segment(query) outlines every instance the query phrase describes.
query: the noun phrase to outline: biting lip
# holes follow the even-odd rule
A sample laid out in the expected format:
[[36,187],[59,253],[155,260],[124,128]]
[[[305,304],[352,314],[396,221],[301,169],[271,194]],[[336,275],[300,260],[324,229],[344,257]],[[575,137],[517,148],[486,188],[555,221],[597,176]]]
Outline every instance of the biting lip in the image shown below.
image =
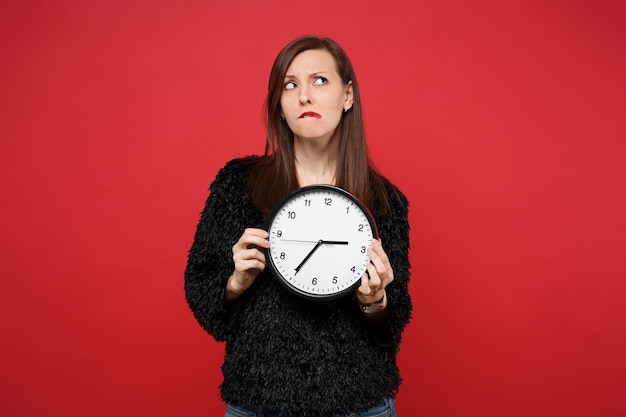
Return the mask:
[[310,112],[305,112],[300,115],[299,117],[300,119],[310,117],[317,118],[321,118],[321,115],[318,114],[314,112],[312,112],[308,111]]

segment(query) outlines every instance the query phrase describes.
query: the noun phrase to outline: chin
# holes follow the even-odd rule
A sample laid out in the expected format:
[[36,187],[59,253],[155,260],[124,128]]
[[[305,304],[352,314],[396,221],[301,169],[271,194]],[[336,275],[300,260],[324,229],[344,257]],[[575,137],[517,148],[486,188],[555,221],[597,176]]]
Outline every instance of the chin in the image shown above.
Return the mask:
[[300,132],[298,133],[294,132],[294,136],[300,138],[298,139],[307,140],[317,140],[328,137],[332,135],[331,132],[322,132],[316,131],[314,132],[308,131],[304,132]]
[[294,132],[294,136],[302,140],[321,140],[326,139],[330,140],[331,138],[339,136],[339,129],[331,130],[321,130],[317,129],[315,130],[301,130],[298,132]]

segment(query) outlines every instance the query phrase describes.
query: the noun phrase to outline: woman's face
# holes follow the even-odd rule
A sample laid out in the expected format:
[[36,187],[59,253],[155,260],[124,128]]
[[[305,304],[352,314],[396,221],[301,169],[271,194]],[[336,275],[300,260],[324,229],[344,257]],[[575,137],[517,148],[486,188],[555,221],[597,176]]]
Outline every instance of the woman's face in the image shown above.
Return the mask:
[[327,50],[308,50],[299,54],[294,58],[285,75],[281,100],[282,115],[297,139],[312,139],[329,141],[337,131],[343,111],[349,109],[352,105],[353,100],[352,85],[343,83],[337,71],[333,56]]

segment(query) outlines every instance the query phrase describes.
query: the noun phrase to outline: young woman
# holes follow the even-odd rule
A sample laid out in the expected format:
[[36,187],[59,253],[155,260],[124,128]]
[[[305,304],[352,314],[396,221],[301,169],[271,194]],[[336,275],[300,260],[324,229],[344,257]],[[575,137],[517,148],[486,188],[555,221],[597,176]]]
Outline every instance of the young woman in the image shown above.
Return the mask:
[[[339,45],[327,38],[303,37],[291,42],[280,52],[271,70],[267,99],[267,138],[265,155],[232,160],[216,175],[198,225],[185,273],[185,290],[188,303],[197,320],[216,340],[226,342],[221,395],[227,406],[226,416],[304,417],[333,416],[395,416],[394,399],[401,382],[396,360],[402,333],[410,318],[408,201],[400,191],[374,169],[368,155],[364,132],[358,83],[351,63]],[[369,207],[377,223],[380,239],[372,240],[368,253],[371,260],[354,295],[326,302],[310,301],[297,297],[282,287],[266,268],[265,249],[270,246],[264,225],[272,209],[288,192],[312,184],[331,184],[349,191]]]

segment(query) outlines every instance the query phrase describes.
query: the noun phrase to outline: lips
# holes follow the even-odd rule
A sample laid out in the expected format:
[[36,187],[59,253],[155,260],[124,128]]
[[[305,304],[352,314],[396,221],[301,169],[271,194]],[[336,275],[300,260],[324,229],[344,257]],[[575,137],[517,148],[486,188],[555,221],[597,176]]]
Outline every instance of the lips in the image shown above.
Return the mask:
[[311,117],[316,118],[321,118],[321,115],[318,114],[314,112],[312,112],[308,111],[310,112],[305,112],[300,115],[299,117],[300,119],[305,118]]

